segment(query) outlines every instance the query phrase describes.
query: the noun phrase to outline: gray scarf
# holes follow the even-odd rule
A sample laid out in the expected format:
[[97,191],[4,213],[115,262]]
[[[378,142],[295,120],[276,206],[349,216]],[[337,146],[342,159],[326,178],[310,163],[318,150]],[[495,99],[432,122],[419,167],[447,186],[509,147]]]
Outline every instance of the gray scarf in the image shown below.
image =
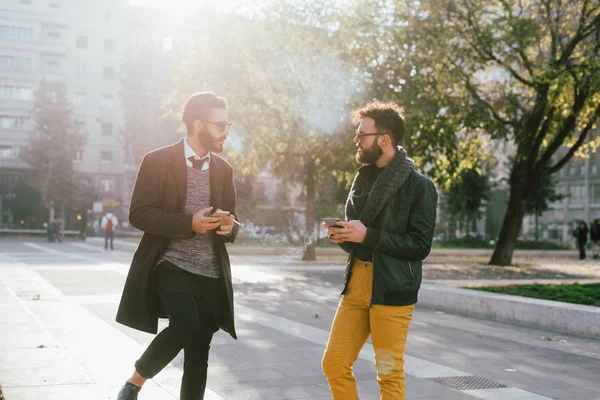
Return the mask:
[[383,170],[375,182],[360,216],[355,215],[354,208],[352,204],[352,196],[356,187],[357,181],[360,174],[357,174],[351,188],[346,205],[346,216],[348,220],[358,219],[366,226],[370,226],[380,213],[384,206],[391,198],[404,184],[414,170],[414,161],[408,157],[406,152],[400,145],[396,154],[392,160]]

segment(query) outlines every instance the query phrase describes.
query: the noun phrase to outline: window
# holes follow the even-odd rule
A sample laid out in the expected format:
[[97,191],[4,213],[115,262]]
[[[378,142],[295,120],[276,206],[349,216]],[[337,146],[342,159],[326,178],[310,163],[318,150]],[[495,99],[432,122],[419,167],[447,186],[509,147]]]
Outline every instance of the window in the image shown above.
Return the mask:
[[112,163],[113,160],[112,155],[112,151],[102,151],[101,154],[101,163],[105,164]]
[[595,176],[596,174],[597,176],[597,167],[595,164],[591,166],[591,175]]
[[77,119],[74,123],[75,130],[79,133],[85,133],[86,126],[85,121],[77,121]]
[[162,38],[162,51],[164,52],[168,52],[173,50],[173,38],[171,37],[166,36]]
[[107,51],[111,51],[111,52],[115,51],[116,45],[116,43],[114,39],[105,39],[104,42],[104,50]]
[[569,169],[569,176],[574,176],[575,174],[575,168],[572,166],[570,166]]
[[584,189],[583,185],[572,185],[570,186],[569,187],[569,203],[570,205],[579,206],[583,204],[583,193]]
[[580,175],[584,176],[585,174],[585,164],[582,164],[580,167]]
[[[101,127],[102,135],[103,136],[112,136],[113,134],[113,124],[111,123],[102,123],[102,129]],[[112,158],[111,159],[112,161]]]
[[595,204],[600,204],[600,184],[594,184],[590,185],[590,203]]
[[73,105],[79,106],[80,105],[84,104],[86,99],[86,94],[81,92],[75,92],[73,96]]
[[100,186],[102,191],[105,192],[114,192],[115,188],[116,188],[116,184],[114,179],[108,179],[104,178],[100,180]]
[[115,96],[109,95],[103,95],[102,103],[102,107],[108,109],[112,108],[115,106],[114,97]]
[[61,5],[58,3],[50,3],[49,6],[50,10],[55,12],[60,10],[61,9]]
[[77,36],[77,48],[80,49],[87,49],[88,47],[88,38],[85,36]]
[[87,77],[88,68],[86,63],[77,63],[77,76],[80,77]]
[[48,61],[47,64],[47,72],[50,73],[58,73],[59,71],[59,63],[56,61]]
[[4,69],[19,70],[32,70],[32,60],[29,58],[9,56],[0,56],[0,68]]
[[115,75],[115,72],[113,67],[104,67],[103,70],[103,75],[104,79],[110,79],[110,80],[114,79]]
[[16,27],[4,25],[0,25],[0,38],[4,39],[13,40],[33,40],[33,29],[31,28]]
[[0,116],[0,129],[30,130],[31,128],[31,118],[27,117],[4,116]]
[[19,87],[3,85],[4,86],[0,86],[0,99],[5,100],[21,100],[28,101],[32,99],[32,89],[27,87]]
[[15,159],[19,157],[21,152],[21,149],[19,145],[9,146],[11,145],[0,145],[0,158],[11,159]]
[[82,161],[83,159],[83,152],[82,150],[78,150],[75,152],[74,161]]
[[58,32],[48,32],[47,35],[48,39],[52,41],[60,41],[60,33]]
[[112,18],[112,12],[108,10],[105,10],[104,14],[104,18],[105,22],[106,23],[110,22]]

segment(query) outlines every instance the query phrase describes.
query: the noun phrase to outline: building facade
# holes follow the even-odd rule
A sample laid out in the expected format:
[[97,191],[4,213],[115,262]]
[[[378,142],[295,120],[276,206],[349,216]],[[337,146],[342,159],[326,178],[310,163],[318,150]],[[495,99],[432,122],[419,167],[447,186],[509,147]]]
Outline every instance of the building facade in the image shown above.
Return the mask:
[[96,201],[117,210],[127,207],[129,194],[123,180],[123,172],[126,168],[123,143],[121,135],[124,124],[120,96],[121,84],[119,70],[127,51],[127,0],[6,0],[0,3],[0,184],[10,187],[25,179],[29,166],[18,157],[27,144],[34,125],[32,117],[35,93],[41,81],[61,81],[66,84],[75,124],[87,139],[87,144],[74,155],[74,168],[85,175],[96,192]]
[[[563,199],[551,204],[549,209],[539,218],[538,225],[540,239],[547,240],[567,245],[574,245],[574,239],[571,233],[581,219],[589,225],[594,219],[600,218],[600,174],[599,170],[600,158],[599,153],[595,152],[586,158],[573,157],[557,174],[557,192],[563,195]],[[526,216],[523,223],[523,236],[529,239],[535,236],[535,218],[531,216]]]

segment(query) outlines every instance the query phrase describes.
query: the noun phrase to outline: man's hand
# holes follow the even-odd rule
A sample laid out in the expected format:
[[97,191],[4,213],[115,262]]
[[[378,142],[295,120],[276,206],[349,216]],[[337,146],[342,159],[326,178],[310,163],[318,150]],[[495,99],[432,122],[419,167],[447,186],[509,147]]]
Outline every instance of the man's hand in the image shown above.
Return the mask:
[[192,231],[199,233],[204,233],[210,230],[214,230],[220,226],[223,219],[223,217],[212,217],[207,215],[212,211],[213,207],[211,207],[199,211],[193,216],[192,223]]
[[329,228],[325,222],[323,222],[321,226],[327,230],[327,236],[330,241],[337,244],[344,242],[344,240],[338,240],[334,235],[334,234],[333,230],[337,228],[330,227]]
[[347,242],[362,243],[365,239],[367,233],[367,229],[360,220],[352,220],[348,222],[343,221],[339,221],[337,224],[343,227],[341,228],[328,228],[328,235],[331,241],[335,243]]
[[234,226],[234,222],[235,216],[231,214],[223,219],[221,222],[220,229],[217,233],[217,234],[226,236],[231,234],[232,231]]

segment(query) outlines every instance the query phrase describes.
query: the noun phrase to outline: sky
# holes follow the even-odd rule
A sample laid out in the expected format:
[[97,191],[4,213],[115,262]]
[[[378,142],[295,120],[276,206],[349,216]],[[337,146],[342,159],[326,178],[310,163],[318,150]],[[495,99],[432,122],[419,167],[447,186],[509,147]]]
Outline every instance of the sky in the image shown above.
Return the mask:
[[263,2],[263,0],[129,0],[130,4],[169,9],[170,8],[175,8],[181,11],[189,11],[202,8],[208,6],[214,6],[217,12],[230,12],[239,7],[241,8],[251,6],[254,4]]

